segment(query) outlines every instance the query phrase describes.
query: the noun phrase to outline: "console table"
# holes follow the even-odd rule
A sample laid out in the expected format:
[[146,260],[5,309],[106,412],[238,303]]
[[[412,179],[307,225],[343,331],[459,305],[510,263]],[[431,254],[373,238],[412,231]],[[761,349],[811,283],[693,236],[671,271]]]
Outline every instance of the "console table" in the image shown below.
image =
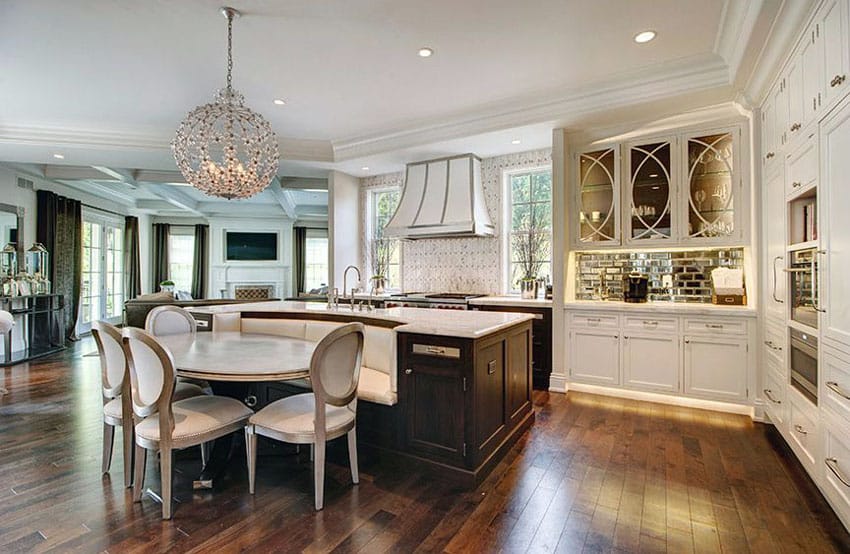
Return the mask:
[[59,351],[65,348],[64,296],[59,294],[45,294],[13,297],[0,297],[0,309],[11,313],[16,321],[13,329],[11,361],[6,360],[5,351],[0,357],[0,366],[8,366]]

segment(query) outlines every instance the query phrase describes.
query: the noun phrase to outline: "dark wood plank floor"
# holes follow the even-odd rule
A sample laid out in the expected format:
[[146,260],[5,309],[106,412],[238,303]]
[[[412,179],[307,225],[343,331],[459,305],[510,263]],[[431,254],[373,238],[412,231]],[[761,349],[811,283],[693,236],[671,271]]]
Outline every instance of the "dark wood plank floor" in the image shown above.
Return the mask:
[[[444,551],[449,552],[849,552],[850,538],[774,430],[743,417],[583,394],[535,394],[537,423],[477,491],[461,491],[430,476],[397,468],[391,460],[363,460],[360,486],[351,486],[346,467],[330,464],[324,512],[313,512],[310,462],[295,455],[263,456],[258,465],[257,495],[249,496],[244,465],[237,465],[212,491],[192,492],[191,479],[199,467],[196,452],[188,452],[177,461],[175,519],[161,522],[159,505],[149,498],[135,505],[121,483],[121,457],[118,443],[111,476],[100,475],[101,432],[98,359],[81,355],[95,350],[90,338],[61,355],[3,370],[1,385],[10,391],[0,399],[0,551],[123,552],[149,551],[374,552]],[[158,471],[150,460],[149,485],[158,490]]]

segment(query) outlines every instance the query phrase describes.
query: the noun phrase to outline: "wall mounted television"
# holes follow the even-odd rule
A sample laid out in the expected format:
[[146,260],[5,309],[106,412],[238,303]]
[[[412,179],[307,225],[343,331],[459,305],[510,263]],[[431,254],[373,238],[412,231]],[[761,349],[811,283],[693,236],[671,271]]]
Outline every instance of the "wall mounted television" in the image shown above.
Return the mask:
[[278,234],[273,232],[233,232],[227,231],[225,239],[225,261],[276,261],[278,257]]

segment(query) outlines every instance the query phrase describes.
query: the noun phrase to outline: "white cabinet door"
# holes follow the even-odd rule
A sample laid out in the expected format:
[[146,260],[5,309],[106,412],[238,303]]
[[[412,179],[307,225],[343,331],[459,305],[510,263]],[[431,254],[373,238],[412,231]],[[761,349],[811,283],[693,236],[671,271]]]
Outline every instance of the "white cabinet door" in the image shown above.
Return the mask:
[[804,36],[804,40],[801,45],[800,56],[802,67],[803,103],[803,113],[804,127],[815,119],[819,113],[822,100],[821,89],[823,58],[822,52],[823,42],[818,36],[820,26],[816,24],[810,30],[808,35]]
[[833,341],[838,346],[850,352],[850,225],[847,218],[850,213],[850,146],[850,101],[846,100],[821,123],[821,178],[819,199],[821,240],[825,253],[821,260],[821,279],[820,302],[825,311],[822,316],[822,337],[824,341]]
[[680,368],[679,341],[677,335],[640,335],[628,334],[623,337],[623,385],[630,388],[666,392],[678,392],[680,388]]
[[747,399],[748,354],[746,338],[740,338],[720,336],[702,337],[686,335],[684,339],[684,391],[687,395],[715,400],[738,402]]
[[803,78],[802,61],[800,56],[796,55],[789,61],[789,65],[786,80],[788,95],[788,139],[790,143],[800,132],[803,127],[804,121],[804,109]]
[[620,350],[619,345],[620,341],[618,332],[612,331],[575,330],[570,333],[570,374],[572,379],[589,383],[604,385],[619,385],[621,381],[619,367]]
[[787,81],[787,77],[783,76],[778,83],[773,93],[772,98],[774,114],[774,120],[773,127],[775,135],[774,140],[776,151],[775,161],[783,159],[779,151],[784,148],[788,141],[789,109],[789,103]]
[[761,136],[762,144],[762,158],[764,166],[770,166],[776,162],[778,150],[778,146],[776,138],[781,131],[776,128],[776,118],[775,95],[776,90],[781,89],[781,80],[771,92],[761,108],[762,114]]
[[848,66],[850,62],[850,38],[848,38],[847,0],[829,0],[824,5],[819,29],[824,50],[823,55],[822,89],[824,93],[824,104],[826,105],[844,94],[848,85]]
[[786,284],[787,277],[784,271],[785,265],[785,253],[786,235],[785,226],[786,216],[785,187],[783,173],[781,169],[765,181],[763,194],[764,202],[765,261],[766,273],[765,294],[766,302],[765,307],[767,314],[772,316],[779,320],[784,320],[785,316]]

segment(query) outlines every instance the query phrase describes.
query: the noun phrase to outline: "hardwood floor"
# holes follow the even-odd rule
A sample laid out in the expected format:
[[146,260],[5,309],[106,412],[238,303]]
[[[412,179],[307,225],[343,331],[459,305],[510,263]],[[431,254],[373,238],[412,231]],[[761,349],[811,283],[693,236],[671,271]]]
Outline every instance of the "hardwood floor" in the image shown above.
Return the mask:
[[[850,552],[850,538],[777,434],[768,426],[755,424],[745,417],[581,394],[535,394],[536,424],[476,491],[463,491],[417,471],[401,471],[389,460],[361,459],[361,485],[353,487],[346,466],[329,464],[324,512],[313,512],[312,473],[305,455],[262,456],[258,462],[257,495],[249,496],[243,458],[212,491],[191,491],[191,479],[199,470],[198,451],[188,452],[177,460],[175,518],[171,521],[160,520],[160,506],[149,498],[136,505],[122,485],[120,442],[116,444],[111,476],[100,475],[101,426],[98,358],[81,356],[96,349],[89,338],[63,354],[4,369],[1,385],[10,391],[0,398],[0,551],[123,552],[149,551],[374,552],[446,551],[451,552]],[[149,458],[147,485],[158,491],[158,469]]]

